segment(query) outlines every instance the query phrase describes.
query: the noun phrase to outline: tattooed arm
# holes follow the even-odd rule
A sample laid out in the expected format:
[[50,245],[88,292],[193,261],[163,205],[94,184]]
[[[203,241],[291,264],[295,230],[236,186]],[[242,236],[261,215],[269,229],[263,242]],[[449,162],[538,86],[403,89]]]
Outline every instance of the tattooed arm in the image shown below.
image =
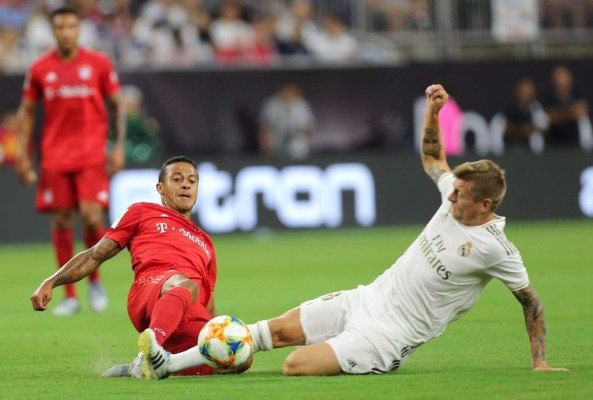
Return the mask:
[[441,108],[443,107],[449,96],[445,90],[441,85],[431,85],[426,90],[426,110],[424,126],[421,139],[421,146],[420,150],[421,160],[425,171],[435,184],[443,174],[451,171],[447,161],[439,129],[439,124],[438,115]]
[[522,304],[526,326],[531,345],[532,359],[532,369],[535,371],[567,371],[563,368],[553,368],[548,365],[546,359],[546,325],[543,307],[538,296],[531,286],[512,292],[518,301]]
[[43,311],[47,309],[47,305],[51,301],[53,288],[62,285],[76,282],[89,275],[96,270],[102,263],[116,255],[121,249],[118,244],[114,240],[107,238],[102,238],[96,245],[89,249],[76,255],[60,268],[56,273],[44,280],[31,297],[33,309],[37,311]]

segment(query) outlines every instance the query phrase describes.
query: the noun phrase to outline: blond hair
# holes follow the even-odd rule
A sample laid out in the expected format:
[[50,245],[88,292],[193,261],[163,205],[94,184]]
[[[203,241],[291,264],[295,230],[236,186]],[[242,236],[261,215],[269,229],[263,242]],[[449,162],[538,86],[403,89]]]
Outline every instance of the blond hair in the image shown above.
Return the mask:
[[481,201],[489,198],[492,202],[491,211],[495,211],[504,198],[506,191],[506,182],[504,170],[491,160],[480,160],[475,162],[467,162],[459,165],[453,169],[453,174],[459,179],[473,183],[471,190],[474,201]]

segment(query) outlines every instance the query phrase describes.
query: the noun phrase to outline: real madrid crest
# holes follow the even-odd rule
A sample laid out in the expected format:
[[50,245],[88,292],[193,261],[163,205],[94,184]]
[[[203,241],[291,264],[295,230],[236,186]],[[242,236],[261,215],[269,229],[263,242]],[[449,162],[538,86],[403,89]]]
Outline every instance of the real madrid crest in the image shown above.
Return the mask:
[[473,247],[472,243],[468,241],[468,242],[465,243],[460,245],[457,250],[459,255],[463,257],[467,257],[470,253],[472,247]]

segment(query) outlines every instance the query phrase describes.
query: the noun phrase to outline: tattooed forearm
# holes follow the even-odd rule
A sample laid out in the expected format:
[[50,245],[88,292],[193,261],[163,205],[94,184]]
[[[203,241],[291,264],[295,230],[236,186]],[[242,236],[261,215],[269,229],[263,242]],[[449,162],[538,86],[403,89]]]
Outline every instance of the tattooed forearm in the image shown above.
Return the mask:
[[54,281],[54,287],[65,284],[76,282],[91,274],[94,271],[105,261],[112,257],[120,251],[118,244],[114,240],[104,238],[95,246],[85,251],[78,254],[69,261],[53,275],[49,279]]
[[525,322],[531,345],[532,355],[534,361],[546,361],[546,325],[544,311],[542,304],[534,290],[530,287],[514,292],[515,296],[522,305],[524,314]]
[[425,128],[423,137],[422,142],[422,146],[421,150],[423,155],[426,156],[431,157],[437,160],[441,158],[441,152],[442,146],[440,142],[439,135],[438,131],[430,128]]
[[436,166],[433,166],[428,169],[427,173],[428,175],[435,184],[439,182],[440,177],[448,171],[446,171]]

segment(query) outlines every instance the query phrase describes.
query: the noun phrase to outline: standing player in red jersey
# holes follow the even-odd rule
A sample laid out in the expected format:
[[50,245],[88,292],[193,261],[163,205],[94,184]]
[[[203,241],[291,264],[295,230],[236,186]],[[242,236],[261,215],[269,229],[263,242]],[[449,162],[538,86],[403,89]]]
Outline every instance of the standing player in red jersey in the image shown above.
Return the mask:
[[[77,41],[80,30],[79,19],[74,9],[65,7],[55,10],[50,16],[53,32],[57,42],[57,48],[38,59],[31,67],[25,80],[23,98],[18,111],[18,131],[20,146],[16,167],[21,182],[27,187],[33,184],[38,180],[28,151],[34,125],[35,112],[38,101],[42,99],[44,111],[41,152],[41,178],[37,188],[36,207],[38,211],[51,213],[52,241],[59,265],[66,263],[73,255],[73,211],[77,209],[80,214],[84,230],[84,240],[87,247],[92,247],[104,234],[104,209],[108,204],[108,173],[112,174],[122,170],[125,162],[125,115],[118,78],[107,55],[78,46]],[[90,306],[95,311],[103,311],[107,305],[107,298],[100,282],[99,275],[96,270],[90,277]],[[66,285],[66,298],[52,311],[58,315],[69,315],[78,311],[80,306],[74,285]],[[105,107],[104,98],[112,109],[112,128],[115,135],[115,145],[107,158],[106,153],[108,130],[108,114]]]
[[[216,281],[217,267],[213,244],[209,236],[191,222],[191,212],[197,198],[199,176],[194,161],[180,155],[168,160],[162,166],[156,188],[161,196],[162,206],[149,203],[136,203],[130,206],[95,246],[77,255],[41,284],[31,297],[34,310],[44,311],[52,297],[53,288],[80,280],[97,270],[101,264],[116,255],[125,247],[130,251],[134,278],[128,297],[128,312],[131,322],[140,334],[139,345],[141,352],[131,365],[121,365],[125,370],[109,376],[133,376],[139,378],[164,378],[170,362],[170,354],[194,349],[200,330],[216,313],[213,293]],[[187,357],[174,366],[176,371],[183,371],[183,375],[207,375],[218,372]],[[250,366],[250,361],[237,370],[232,372],[242,372]]]

